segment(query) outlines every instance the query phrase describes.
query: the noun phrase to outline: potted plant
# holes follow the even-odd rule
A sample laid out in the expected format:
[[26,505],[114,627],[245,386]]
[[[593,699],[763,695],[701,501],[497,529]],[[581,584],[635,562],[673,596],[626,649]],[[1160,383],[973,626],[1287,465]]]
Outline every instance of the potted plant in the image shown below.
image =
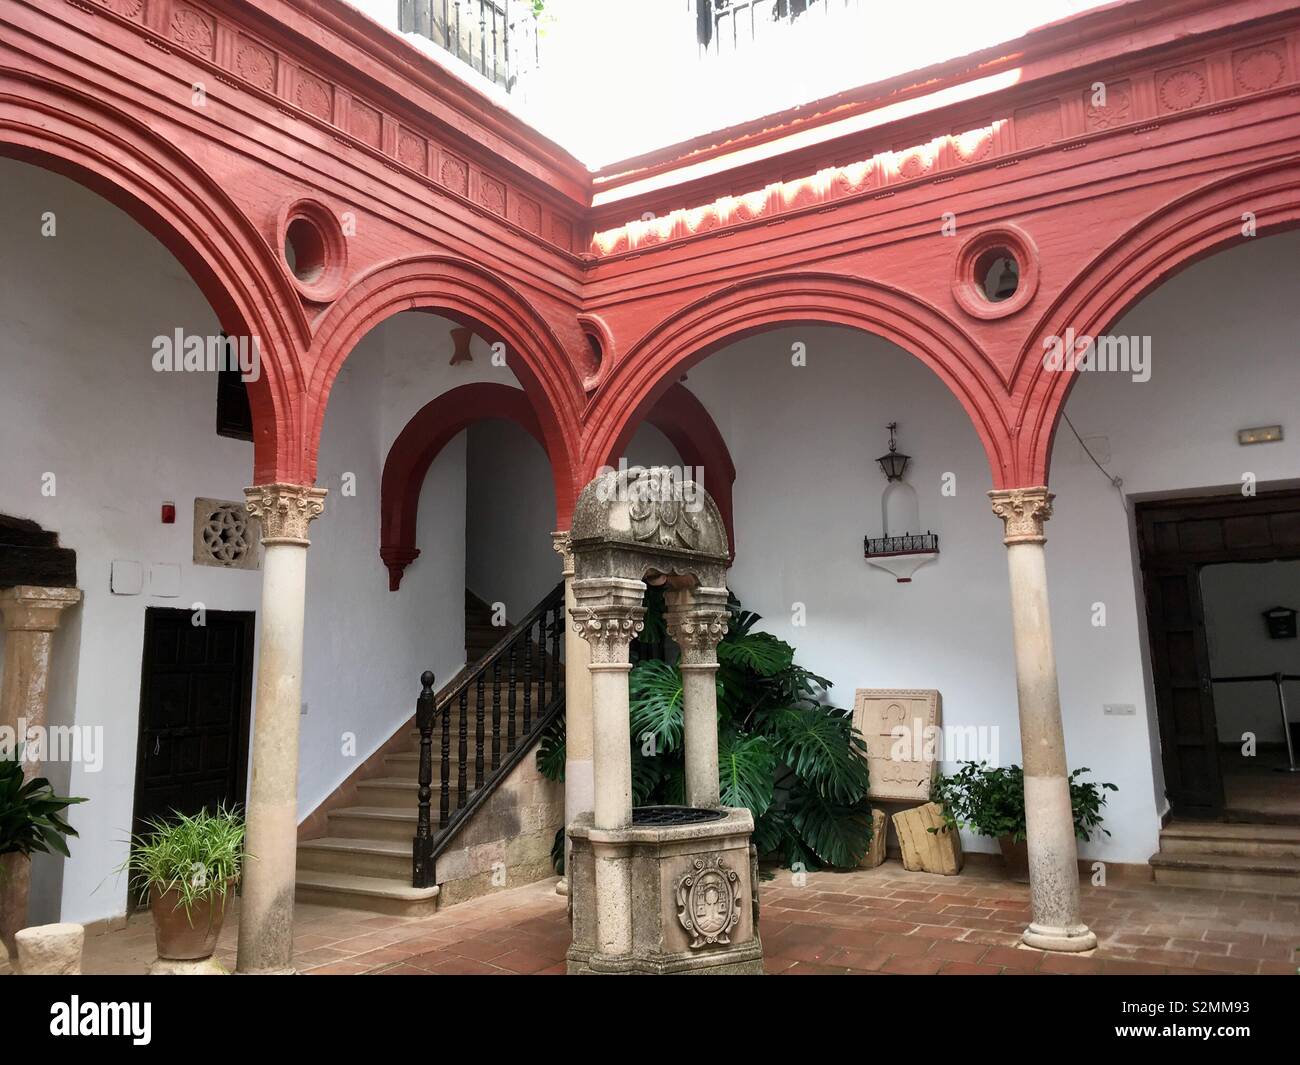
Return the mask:
[[[1023,769],[1019,766],[991,767],[984,761],[962,763],[957,773],[938,777],[932,789],[932,799],[943,807],[944,829],[963,828],[998,841],[1007,870],[1014,880],[1028,880],[1028,866]],[[1104,791],[1118,791],[1117,785],[1081,780],[1091,770],[1084,766],[1072,772],[1068,779],[1076,838],[1089,841],[1097,831],[1110,835],[1101,825],[1103,819],[1101,811],[1107,800]]]
[[132,839],[130,856],[124,867],[129,871],[135,889],[148,893],[159,959],[189,961],[206,959],[214,953],[225,915],[226,902],[238,882],[244,857],[245,824],[241,814],[220,807],[214,815],[206,811],[147,822],[147,830]]
[[58,796],[49,781],[43,777],[25,778],[21,749],[16,749],[10,757],[0,758],[0,939],[10,955],[14,955],[14,934],[25,926],[30,874],[30,854],[56,852],[70,858],[66,837],[79,835],[61,815],[71,805],[86,802],[84,798]]

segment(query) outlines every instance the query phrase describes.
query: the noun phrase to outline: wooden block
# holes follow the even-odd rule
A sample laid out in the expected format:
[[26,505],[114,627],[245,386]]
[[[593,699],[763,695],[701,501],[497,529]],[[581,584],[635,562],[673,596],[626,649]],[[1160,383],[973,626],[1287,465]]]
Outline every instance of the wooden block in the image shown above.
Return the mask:
[[[927,804],[893,815],[893,821],[899,840],[904,868],[910,871],[923,871],[955,876],[961,871],[963,860],[959,834],[956,830],[942,831],[944,824],[940,806],[934,803]],[[932,832],[931,828],[942,830]]]

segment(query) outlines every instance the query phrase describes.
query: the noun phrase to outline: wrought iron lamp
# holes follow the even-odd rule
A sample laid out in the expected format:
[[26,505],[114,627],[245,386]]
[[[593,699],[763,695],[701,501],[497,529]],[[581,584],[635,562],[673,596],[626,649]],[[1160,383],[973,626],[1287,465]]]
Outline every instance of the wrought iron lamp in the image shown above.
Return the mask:
[[903,481],[911,456],[897,450],[896,438],[897,422],[891,422],[888,426],[890,434],[889,451],[876,459],[888,482],[882,496],[882,515],[883,535],[875,538],[869,536],[864,539],[864,554],[869,564],[891,573],[899,583],[909,583],[916,569],[939,556],[937,536],[931,532],[920,533],[919,511],[915,491]]

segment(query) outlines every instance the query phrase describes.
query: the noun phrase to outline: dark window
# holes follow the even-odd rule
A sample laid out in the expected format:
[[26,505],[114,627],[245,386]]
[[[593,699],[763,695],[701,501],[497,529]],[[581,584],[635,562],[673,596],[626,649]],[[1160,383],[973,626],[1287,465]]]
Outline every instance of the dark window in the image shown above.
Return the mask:
[[247,389],[238,366],[218,370],[216,414],[216,430],[218,435],[248,441],[253,440],[253,427]]

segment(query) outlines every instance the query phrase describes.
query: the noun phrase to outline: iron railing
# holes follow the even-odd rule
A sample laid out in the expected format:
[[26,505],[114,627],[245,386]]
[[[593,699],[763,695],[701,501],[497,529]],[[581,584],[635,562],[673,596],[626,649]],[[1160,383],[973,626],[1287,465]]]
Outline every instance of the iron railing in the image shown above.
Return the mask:
[[833,15],[838,11],[858,7],[860,0],[696,0],[697,38],[702,51],[719,53],[733,51],[765,36],[769,30],[804,19]]
[[531,0],[399,0],[399,29],[426,37],[508,92],[513,91],[522,76],[537,68],[539,61],[537,20]]
[[938,535],[928,531],[924,534],[911,534],[899,536],[875,537],[864,537],[864,552],[866,557],[876,557],[901,554],[932,553],[938,551]]
[[[434,692],[434,674],[425,671],[415,717],[419,733],[418,820],[412,848],[412,882],[415,887],[434,886],[436,860],[471,814],[483,804],[499,784],[526,755],[564,707],[564,670],[562,652],[565,617],[564,587],[562,582],[439,699]],[[433,813],[433,749],[435,726],[439,732],[440,762],[437,814]],[[451,741],[454,734],[457,746],[454,790],[452,784]],[[470,730],[473,734],[473,789],[470,785]]]

